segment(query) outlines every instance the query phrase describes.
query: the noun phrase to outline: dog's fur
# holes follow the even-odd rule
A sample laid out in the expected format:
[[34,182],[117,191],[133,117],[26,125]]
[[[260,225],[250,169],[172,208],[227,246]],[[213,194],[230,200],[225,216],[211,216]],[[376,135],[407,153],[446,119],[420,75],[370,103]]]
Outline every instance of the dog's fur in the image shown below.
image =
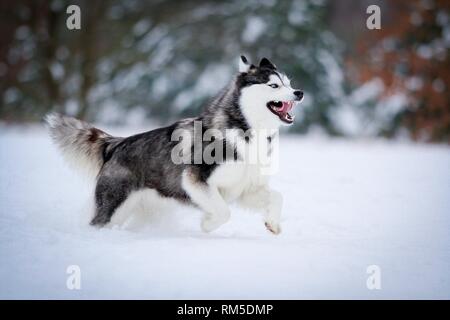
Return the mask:
[[[203,230],[208,232],[214,230],[227,221],[231,215],[227,203],[235,200],[245,206],[257,209],[264,212],[266,228],[277,235],[280,231],[279,221],[282,203],[282,195],[268,187],[266,176],[260,174],[256,165],[246,164],[242,150],[229,137],[229,132],[265,129],[277,129],[282,123],[279,117],[266,107],[270,101],[300,101],[303,95],[301,91],[292,89],[288,79],[267,59],[263,58],[258,67],[251,64],[241,55],[239,72],[229,85],[208,104],[202,114],[195,118],[181,120],[169,126],[124,138],[114,137],[80,120],[55,114],[51,114],[46,117],[51,136],[61,150],[66,159],[75,165],[87,169],[90,175],[96,176],[95,200],[96,212],[90,224],[101,226],[107,224],[119,207],[133,194],[151,192],[158,198],[171,198],[183,203],[193,204],[204,212],[202,223]],[[175,130],[182,129],[192,132],[194,121],[201,121],[203,130],[211,129],[228,130],[222,141],[225,149],[232,150],[231,156],[226,156],[220,163],[176,164],[171,160],[171,152],[179,142],[171,138]],[[238,135],[240,139],[244,139],[244,144],[251,144],[255,137]],[[192,151],[192,144],[184,145],[185,151]],[[267,143],[271,143],[273,137],[267,136]]]

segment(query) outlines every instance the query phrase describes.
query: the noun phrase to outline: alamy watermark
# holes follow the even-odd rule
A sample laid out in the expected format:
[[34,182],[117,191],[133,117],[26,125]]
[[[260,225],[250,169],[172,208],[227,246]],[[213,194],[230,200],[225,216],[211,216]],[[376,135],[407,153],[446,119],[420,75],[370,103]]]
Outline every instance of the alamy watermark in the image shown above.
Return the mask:
[[81,10],[79,6],[77,5],[71,5],[67,7],[66,12],[69,15],[66,20],[66,25],[69,30],[80,30],[81,28]]
[[373,30],[375,29],[377,30],[381,29],[381,10],[379,6],[377,5],[371,5],[367,7],[366,12],[366,13],[371,15],[366,19],[366,26],[369,30]]
[[241,129],[209,129],[203,130],[203,126],[202,121],[194,121],[192,126],[181,128],[174,130],[171,136],[171,142],[177,142],[171,151],[171,161],[175,164],[204,164],[208,165],[224,163],[228,161],[245,163],[245,164],[257,166],[262,175],[270,175],[277,172],[279,165],[279,135],[277,129],[250,129],[245,131]]
[[66,270],[66,274],[70,275],[67,277],[66,284],[67,289],[72,290],[81,290],[81,268],[77,265],[69,265]]
[[366,268],[366,273],[369,275],[366,281],[366,283],[367,289],[372,290],[381,290],[381,268],[377,265],[371,265]]

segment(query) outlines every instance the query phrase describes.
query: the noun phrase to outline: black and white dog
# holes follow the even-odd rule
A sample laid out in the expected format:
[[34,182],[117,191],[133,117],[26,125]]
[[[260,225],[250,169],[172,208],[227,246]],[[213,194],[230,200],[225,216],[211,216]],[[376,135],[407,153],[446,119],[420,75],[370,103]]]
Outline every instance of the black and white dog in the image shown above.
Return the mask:
[[[257,143],[258,130],[264,132],[264,143],[269,146],[267,154],[271,154],[270,146],[278,138],[277,130],[281,124],[293,124],[294,116],[289,113],[295,104],[303,99],[303,92],[292,88],[289,79],[264,57],[258,66],[249,63],[245,57],[241,55],[238,73],[225,89],[208,104],[200,116],[179,121],[169,126],[124,138],[112,136],[82,121],[52,113],[46,117],[51,136],[67,159],[73,164],[89,171],[96,179],[95,198],[96,212],[90,224],[102,226],[110,222],[116,211],[137,194],[151,202],[172,200],[193,205],[203,211],[202,229],[207,232],[215,230],[230,219],[229,203],[235,201],[243,205],[263,212],[267,229],[277,235],[281,231],[279,223],[282,204],[282,195],[268,187],[268,175],[261,172],[259,162],[249,162],[248,147]],[[200,144],[196,146],[197,140],[187,138],[196,136],[196,124],[200,124]],[[205,161],[204,156],[208,148],[214,161]]]

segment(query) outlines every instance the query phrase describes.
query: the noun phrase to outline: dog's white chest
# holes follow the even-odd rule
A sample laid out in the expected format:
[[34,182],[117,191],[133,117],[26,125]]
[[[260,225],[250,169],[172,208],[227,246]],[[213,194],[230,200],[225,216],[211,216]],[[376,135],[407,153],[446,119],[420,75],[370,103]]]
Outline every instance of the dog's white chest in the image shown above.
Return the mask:
[[[217,187],[220,191],[223,197],[228,201],[232,201],[238,198],[243,193],[253,188],[257,188],[263,185],[267,184],[269,176],[267,168],[267,162],[271,157],[269,156],[261,161],[257,154],[259,146],[256,139],[249,143],[241,143],[236,145],[237,150],[242,160],[238,161],[230,161],[219,165],[208,179],[208,183]],[[267,142],[267,138],[264,136],[261,141],[264,143],[262,151],[266,155],[270,146]]]
[[244,192],[255,187],[267,184],[268,176],[262,175],[259,166],[254,164],[253,165],[242,162],[229,162],[219,166],[213,173],[207,182],[217,187],[220,191],[223,197],[228,201],[232,201],[236,199]]

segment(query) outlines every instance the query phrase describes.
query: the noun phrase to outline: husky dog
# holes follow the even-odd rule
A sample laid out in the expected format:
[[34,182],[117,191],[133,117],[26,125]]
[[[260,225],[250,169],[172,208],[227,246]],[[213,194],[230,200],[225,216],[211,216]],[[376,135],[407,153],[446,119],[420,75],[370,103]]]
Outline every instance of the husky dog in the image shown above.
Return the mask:
[[[263,212],[266,229],[275,234],[280,233],[280,217],[282,205],[282,194],[268,187],[267,178],[247,162],[243,150],[236,141],[240,139],[243,144],[251,144],[255,136],[240,133],[264,129],[276,130],[283,124],[292,124],[295,118],[290,112],[294,105],[302,100],[304,92],[292,88],[286,75],[281,72],[267,59],[263,57],[258,66],[251,64],[241,55],[239,62],[239,72],[222,92],[207,104],[202,114],[195,118],[185,119],[168,126],[125,138],[112,136],[82,121],[57,114],[49,114],[46,118],[51,137],[61,150],[66,159],[88,171],[96,177],[95,200],[95,215],[91,221],[91,225],[102,226],[108,224],[119,207],[123,206],[127,199],[134,193],[145,191],[153,194],[152,202],[170,198],[182,203],[192,204],[204,212],[201,227],[206,232],[213,231],[229,220],[230,214],[228,203],[236,201],[242,205]],[[202,123],[202,132],[211,129],[227,131],[220,140],[220,144],[232,152],[220,161],[213,163],[199,162],[173,163],[173,150],[181,143],[183,152],[194,154],[192,143],[187,140],[182,142],[174,141],[173,136],[178,129],[192,133],[195,121]],[[270,145],[274,136],[268,134],[266,143]],[[199,149],[204,150],[207,145],[204,141]]]

